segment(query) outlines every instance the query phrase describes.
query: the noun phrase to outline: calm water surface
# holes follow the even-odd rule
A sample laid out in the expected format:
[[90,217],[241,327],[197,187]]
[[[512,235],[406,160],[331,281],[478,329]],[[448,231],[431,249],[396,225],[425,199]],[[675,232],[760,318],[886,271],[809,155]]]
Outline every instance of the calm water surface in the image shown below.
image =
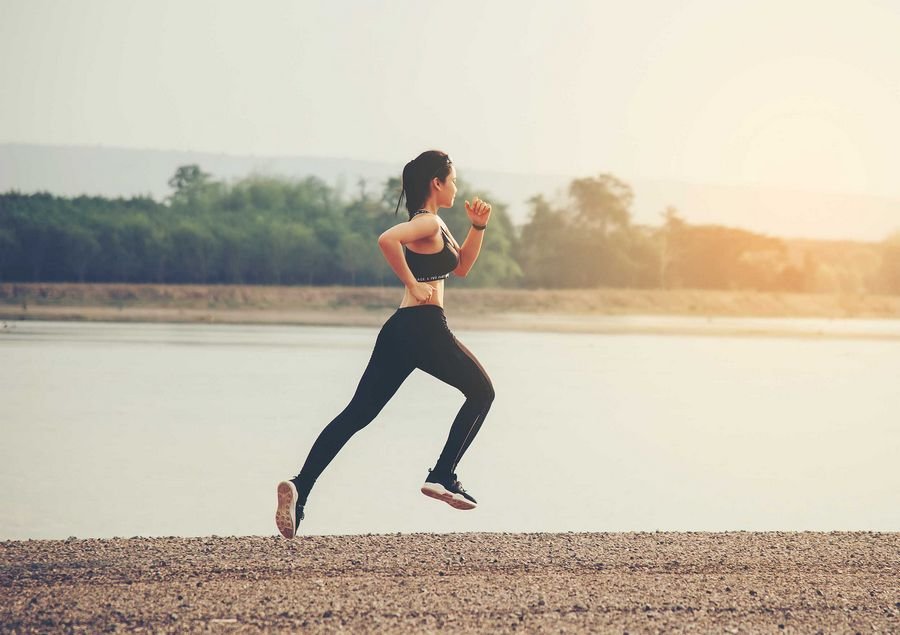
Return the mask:
[[[304,534],[487,531],[752,530],[900,530],[900,340],[564,334],[457,330],[449,313],[449,326],[478,357],[493,379],[497,397],[481,431],[458,466],[459,478],[480,502],[478,510],[459,512],[417,491],[439,453],[464,396],[455,389],[416,369],[376,419],[351,439],[321,477],[308,502]],[[371,353],[378,328],[45,322],[9,322],[0,332],[0,507],[0,539],[181,535],[273,535],[276,481],[295,475],[319,432],[349,402]],[[882,322],[881,327],[897,333],[898,323]]]

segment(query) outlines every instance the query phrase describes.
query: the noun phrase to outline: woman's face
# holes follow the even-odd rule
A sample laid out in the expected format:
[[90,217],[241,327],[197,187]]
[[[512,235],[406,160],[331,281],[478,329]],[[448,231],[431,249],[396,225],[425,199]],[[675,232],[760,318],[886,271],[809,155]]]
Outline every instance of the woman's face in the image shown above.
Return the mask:
[[442,184],[439,178],[434,179],[435,188],[439,185],[439,189],[436,190],[437,196],[437,203],[439,207],[445,208],[449,208],[453,206],[455,196],[457,192],[456,177],[456,173],[455,166],[451,165],[449,174]]

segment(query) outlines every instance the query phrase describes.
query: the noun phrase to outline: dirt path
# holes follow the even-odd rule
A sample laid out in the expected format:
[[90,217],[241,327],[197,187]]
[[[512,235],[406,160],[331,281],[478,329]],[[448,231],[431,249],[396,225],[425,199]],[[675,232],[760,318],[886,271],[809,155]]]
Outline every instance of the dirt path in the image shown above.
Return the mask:
[[[306,312],[323,313],[350,311],[382,314],[399,306],[404,293],[400,284],[384,287],[209,285],[100,284],[53,283],[0,283],[0,312],[4,319],[35,319],[48,309],[68,315],[73,319],[133,319],[186,320],[244,320],[249,322],[294,319]],[[449,315],[521,314],[530,315],[554,314],[590,316],[613,315],[647,315],[776,317],[871,318],[900,318],[900,295],[818,294],[709,290],[617,289],[535,289],[473,288],[463,280],[454,280],[446,287],[445,304]]]
[[455,632],[521,631],[534,632],[772,632],[777,633],[900,632],[900,534],[896,533],[732,533],[401,534],[348,536],[301,536],[291,542],[278,537],[233,537],[36,540],[0,542],[0,632],[105,632],[142,629],[154,632],[330,632],[337,631],[414,633],[448,628]]

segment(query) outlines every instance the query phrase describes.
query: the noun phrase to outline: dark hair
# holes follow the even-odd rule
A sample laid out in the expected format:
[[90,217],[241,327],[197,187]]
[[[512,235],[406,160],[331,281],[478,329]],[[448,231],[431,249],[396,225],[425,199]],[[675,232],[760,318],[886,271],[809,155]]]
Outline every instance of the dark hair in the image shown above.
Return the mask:
[[430,150],[422,153],[404,166],[401,182],[401,192],[395,211],[395,216],[399,209],[400,202],[406,194],[406,206],[411,218],[414,212],[419,210],[430,194],[430,183],[432,179],[437,177],[443,182],[450,173],[452,162],[448,154],[437,150]]

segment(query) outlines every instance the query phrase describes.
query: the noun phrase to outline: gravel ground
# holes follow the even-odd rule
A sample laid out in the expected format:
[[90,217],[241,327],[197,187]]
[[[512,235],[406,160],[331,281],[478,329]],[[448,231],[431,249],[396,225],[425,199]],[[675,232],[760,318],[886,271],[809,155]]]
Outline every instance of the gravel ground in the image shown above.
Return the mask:
[[0,632],[110,632],[120,630],[146,630],[154,632],[328,632],[341,630],[376,632],[425,632],[447,629],[457,632],[515,631],[540,632],[704,632],[843,633],[900,632],[900,533],[837,533],[785,532],[655,533],[517,533],[405,534],[337,536],[259,537],[134,538],[7,541],[0,543]]

